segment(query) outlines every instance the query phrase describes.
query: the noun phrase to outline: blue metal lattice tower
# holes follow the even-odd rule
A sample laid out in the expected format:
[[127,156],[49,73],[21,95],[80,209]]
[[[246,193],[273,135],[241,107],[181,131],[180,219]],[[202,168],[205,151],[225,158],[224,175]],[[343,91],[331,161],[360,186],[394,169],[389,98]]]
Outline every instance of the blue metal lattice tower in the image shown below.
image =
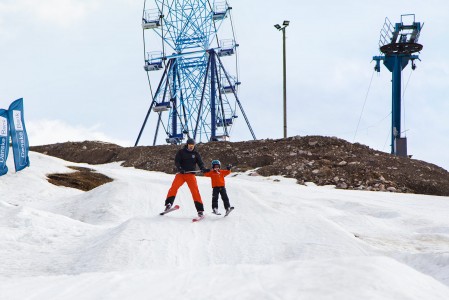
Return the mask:
[[[406,138],[401,136],[401,79],[402,71],[407,65],[410,60],[412,63],[412,70],[415,70],[416,66],[414,60],[419,59],[418,55],[412,55],[412,53],[421,51],[423,47],[418,41],[422,27],[420,22],[415,22],[415,14],[401,15],[401,22],[394,25],[394,27],[387,17],[381,32],[379,43],[379,49],[385,55],[381,56],[374,56],[372,60],[376,61],[375,71],[380,72],[380,61],[383,61],[383,63],[392,74],[392,116],[391,139],[391,153],[400,156],[407,156],[407,142]],[[403,17],[413,17],[413,22],[407,25],[403,24]]]
[[[135,144],[137,146],[152,110],[158,115],[154,136],[153,145],[157,144],[157,138],[161,125],[166,135],[166,142],[172,144],[180,144],[186,137],[205,142],[229,139],[231,129],[239,108],[254,139],[256,138],[236,92],[240,83],[238,79],[237,48],[231,14],[231,8],[227,1],[193,0],[152,0],[153,8],[147,9],[145,0],[142,20],[145,60],[144,68],[147,73],[152,99],[151,103]],[[153,94],[151,82],[156,79],[159,83]],[[219,32],[232,37],[224,40],[219,40]],[[236,64],[232,67],[226,66],[230,61]],[[155,75],[156,71],[163,71],[161,76]],[[154,50],[147,53],[147,49]]]

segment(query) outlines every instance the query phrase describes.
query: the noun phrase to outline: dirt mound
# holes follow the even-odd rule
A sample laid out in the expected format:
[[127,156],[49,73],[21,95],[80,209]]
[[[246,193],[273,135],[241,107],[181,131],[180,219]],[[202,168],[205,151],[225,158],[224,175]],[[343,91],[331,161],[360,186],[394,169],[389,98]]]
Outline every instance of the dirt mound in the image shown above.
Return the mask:
[[[284,139],[248,141],[242,142],[213,142],[196,145],[207,166],[214,159],[219,159],[223,165],[231,164],[235,166],[233,171],[244,171],[252,169],[257,169],[256,173],[264,176],[279,175],[297,179],[298,183],[313,182],[318,185],[334,185],[342,189],[351,189],[413,193],[449,196],[449,173],[442,168],[426,162],[392,155],[371,149],[366,146],[357,143],[353,144],[341,139],[332,137],[314,136],[298,137]],[[135,168],[170,173],[175,173],[173,160],[176,152],[182,146],[176,145],[150,146],[143,146],[126,148],[113,144],[98,142],[86,141],[84,142],[71,142],[31,147],[31,150],[58,157],[69,161],[93,164],[101,164],[116,161],[122,161],[122,165]]]

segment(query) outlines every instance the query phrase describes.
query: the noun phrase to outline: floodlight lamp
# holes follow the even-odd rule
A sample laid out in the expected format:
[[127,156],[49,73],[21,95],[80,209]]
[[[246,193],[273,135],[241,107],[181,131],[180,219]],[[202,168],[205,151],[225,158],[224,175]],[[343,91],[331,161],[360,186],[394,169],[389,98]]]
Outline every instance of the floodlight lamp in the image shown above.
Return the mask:
[[278,24],[277,24],[273,26],[275,27],[275,28],[279,30],[281,29],[281,26]]
[[284,26],[288,26],[290,22],[290,21],[285,20],[283,23]]

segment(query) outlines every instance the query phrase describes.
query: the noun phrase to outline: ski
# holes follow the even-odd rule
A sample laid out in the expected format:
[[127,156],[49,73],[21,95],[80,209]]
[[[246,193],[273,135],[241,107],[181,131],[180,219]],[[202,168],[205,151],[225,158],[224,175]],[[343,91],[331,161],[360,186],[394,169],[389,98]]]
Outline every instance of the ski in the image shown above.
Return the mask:
[[169,209],[165,211],[160,213],[160,215],[164,215],[175,210],[178,210],[180,208],[179,205],[176,205],[174,206]]
[[192,222],[196,222],[200,221],[205,218],[204,214],[203,216],[198,216],[200,217],[194,218],[193,217]]
[[234,209],[234,207],[230,207],[229,210],[227,210],[225,215],[223,216],[225,217],[229,215]]

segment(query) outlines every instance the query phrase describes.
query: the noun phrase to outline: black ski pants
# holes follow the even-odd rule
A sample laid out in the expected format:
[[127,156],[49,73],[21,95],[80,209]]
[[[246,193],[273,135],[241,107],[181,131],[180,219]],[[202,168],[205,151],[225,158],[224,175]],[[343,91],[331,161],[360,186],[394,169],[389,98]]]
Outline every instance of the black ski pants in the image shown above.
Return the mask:
[[230,202],[225,187],[214,187],[212,193],[212,209],[217,208],[218,208],[218,198],[220,194],[223,201],[224,207],[227,210],[230,206]]

